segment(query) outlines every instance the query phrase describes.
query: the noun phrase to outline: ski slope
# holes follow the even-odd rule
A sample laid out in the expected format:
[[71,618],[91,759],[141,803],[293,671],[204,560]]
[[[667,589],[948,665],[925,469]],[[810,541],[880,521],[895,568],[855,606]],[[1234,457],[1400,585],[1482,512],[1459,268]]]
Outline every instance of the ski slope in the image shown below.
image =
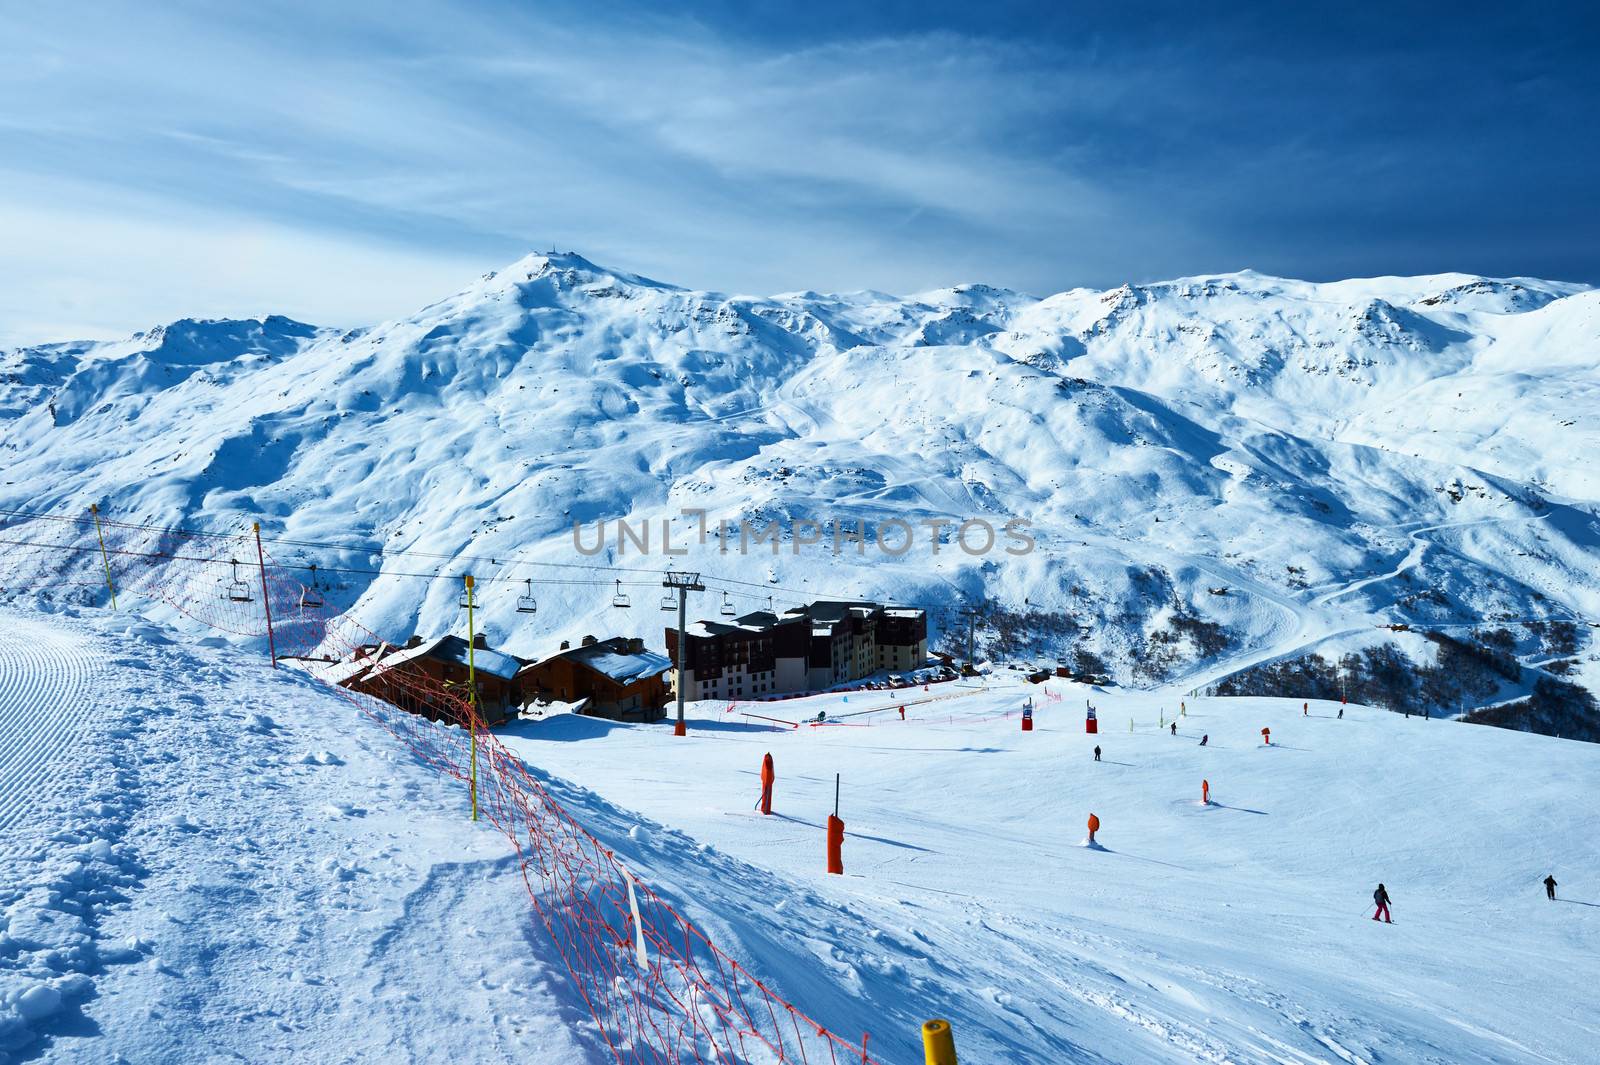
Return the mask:
[[118,615],[34,615],[0,609],[0,734],[8,738],[0,779],[5,822],[0,847],[0,1061],[107,1062],[225,1061],[588,1061],[575,1009],[528,938],[528,901],[514,867],[493,835],[468,830],[464,802],[353,712],[348,702],[215,640],[176,642],[159,628]]
[[[1378,711],[1255,699],[1190,699],[1176,737],[1156,725],[1179,709],[1176,693],[1098,693],[1059,680],[1035,688],[1003,668],[980,681],[749,704],[693,704],[690,736],[566,715],[514,723],[502,737],[567,810],[761,980],[840,1033],[868,1032],[878,1061],[919,1061],[918,1024],[932,1015],[951,1019],[965,1062],[1586,1062],[1597,1038],[1588,996],[1600,973],[1600,854],[1583,798],[1600,786],[1595,746]],[[465,796],[416,765],[393,738],[303,676],[269,669],[259,654],[111,614],[6,614],[3,631],[27,633],[31,652],[0,655],[0,691],[60,692],[97,709],[71,744],[73,772],[8,833],[0,871],[0,1061],[242,1060],[599,1062],[607,1059],[542,940],[503,836],[465,821]],[[832,804],[840,773],[846,876],[824,874],[823,824]],[[24,699],[8,696],[1,722],[60,745]],[[760,756],[773,752],[778,772],[774,817],[754,812]],[[1370,892],[1381,879],[1395,897],[1395,925],[1370,922]],[[1098,706],[1102,733],[1083,735],[1083,700]],[[838,724],[798,728],[749,715],[799,722],[824,711]],[[1101,817],[1100,848],[1083,845],[1088,813]],[[1035,698],[1037,730],[1020,732],[1019,707]],[[1547,903],[1538,882],[1552,871],[1563,901]],[[1214,805],[1199,805],[1200,780],[1210,780]]]
[[[935,1014],[952,1020],[963,1060],[1037,1062],[1590,1062],[1600,1029],[1586,1003],[1600,971],[1600,851],[1582,798],[1600,787],[1600,758],[1592,746],[1353,707],[1337,720],[1338,705],[1261,699],[1190,699],[1176,738],[1156,725],[1178,712],[1180,695],[1096,693],[1053,680],[1060,702],[1002,672],[962,697],[840,720],[838,725],[793,729],[752,718],[851,714],[887,701],[881,692],[756,704],[697,704],[686,742],[662,727],[630,727],[570,716],[517,723],[508,742],[532,764],[597,793],[575,798],[656,876],[702,907],[801,1000],[846,1032],[852,1017],[888,1061],[918,1061],[917,1024]],[[824,820],[832,808],[836,773],[842,776],[846,876],[824,873]],[[771,751],[778,771],[774,817],[754,812],[760,759]],[[1381,880],[1395,897],[1395,925],[1372,923],[1370,895]],[[1016,711],[1029,694],[1038,702],[1036,731],[1023,734]],[[1099,707],[1102,733],[1084,735],[1084,698]],[[1100,850],[1084,846],[1088,813],[1101,817]],[[1553,870],[1564,900],[1549,904],[1538,881]],[[1213,806],[1200,806],[1201,780],[1210,780]]]

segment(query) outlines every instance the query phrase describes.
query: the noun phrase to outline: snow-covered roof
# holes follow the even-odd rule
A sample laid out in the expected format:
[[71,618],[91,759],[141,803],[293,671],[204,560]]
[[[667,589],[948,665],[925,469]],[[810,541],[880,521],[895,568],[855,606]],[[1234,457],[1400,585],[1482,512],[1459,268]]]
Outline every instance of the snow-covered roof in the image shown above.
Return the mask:
[[[524,663],[508,654],[483,648],[477,648],[472,651],[472,662],[475,672],[488,674],[504,680],[513,679]],[[441,639],[434,649],[435,656],[465,665],[469,662],[467,642],[456,636],[448,636]]]
[[[468,665],[468,645],[466,640],[454,635],[446,635],[424,641],[416,646],[399,650],[384,657],[373,672],[377,675],[406,662],[426,657],[432,657],[464,665]],[[479,672],[505,680],[513,679],[522,665],[522,661],[503,653],[483,648],[476,648],[471,655],[474,672]]]
[[672,669],[674,664],[665,656],[647,649],[629,650],[630,641],[623,636],[559,652],[550,658],[562,658],[579,663],[619,683],[625,684],[659,675]]
[[334,685],[343,685],[356,678],[379,663],[385,654],[393,650],[389,644],[383,644],[369,654],[359,655],[353,659],[312,666],[310,671],[319,679]]

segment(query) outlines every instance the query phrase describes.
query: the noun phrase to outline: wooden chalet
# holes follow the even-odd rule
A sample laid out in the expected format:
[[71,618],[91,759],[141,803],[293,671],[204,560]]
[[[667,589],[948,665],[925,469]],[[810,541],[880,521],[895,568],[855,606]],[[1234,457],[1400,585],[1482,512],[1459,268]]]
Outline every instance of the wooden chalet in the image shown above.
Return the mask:
[[[467,696],[469,649],[467,640],[451,634],[430,639],[415,637],[402,649],[383,645],[363,650],[351,661],[338,664],[332,680],[342,686],[372,696],[434,720],[455,720],[456,715],[440,694],[440,688]],[[524,701],[517,675],[524,661],[489,648],[486,639],[479,633],[470,649],[480,713],[488,726],[503,724]]]
[[516,678],[525,696],[579,704],[577,713],[624,721],[655,721],[664,718],[668,689],[666,678],[673,665],[666,657],[646,649],[641,638],[619,637],[601,641],[587,635],[578,648],[565,648],[550,657],[522,668]]

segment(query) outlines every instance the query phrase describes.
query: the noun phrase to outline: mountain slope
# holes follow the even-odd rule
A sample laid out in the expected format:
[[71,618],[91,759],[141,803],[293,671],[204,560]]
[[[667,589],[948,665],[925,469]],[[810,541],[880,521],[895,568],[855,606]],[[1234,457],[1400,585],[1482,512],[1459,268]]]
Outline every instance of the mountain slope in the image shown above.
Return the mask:
[[[260,518],[269,536],[350,546],[274,548],[337,575],[331,596],[394,637],[460,625],[455,584],[413,574],[473,572],[485,584],[484,613],[493,639],[524,654],[585,632],[659,635],[649,576],[671,562],[706,572],[713,590],[696,612],[782,605],[824,595],[868,595],[929,604],[939,629],[955,629],[962,603],[985,602],[990,622],[979,638],[996,653],[1058,655],[1141,684],[1191,674],[1199,681],[1253,661],[1379,639],[1379,622],[1458,629],[1489,617],[1513,623],[1516,651],[1533,662],[1547,649],[1540,625],[1600,616],[1598,481],[1587,458],[1600,438],[1600,293],[1563,283],[1450,275],[1312,284],[1244,273],[1039,298],[974,284],[905,298],[868,293],[757,298],[693,292],[558,254],[530,256],[407,318],[341,334],[287,321],[184,322],[119,343],[47,345],[0,355],[0,506],[77,513],[93,502],[126,519],[229,527]],[[910,524],[916,540],[902,555],[782,541],[739,549],[738,522],[776,519]],[[573,524],[644,519],[673,519],[673,543],[693,545],[689,557],[644,556],[612,530],[600,556],[577,552]],[[936,554],[928,521],[1030,521],[1033,553],[968,555],[946,525]],[[704,540],[686,507],[735,523],[732,536]],[[513,609],[524,579],[541,580],[536,616]],[[616,578],[638,582],[629,611],[611,607]],[[1582,645],[1568,674],[1596,687]]]

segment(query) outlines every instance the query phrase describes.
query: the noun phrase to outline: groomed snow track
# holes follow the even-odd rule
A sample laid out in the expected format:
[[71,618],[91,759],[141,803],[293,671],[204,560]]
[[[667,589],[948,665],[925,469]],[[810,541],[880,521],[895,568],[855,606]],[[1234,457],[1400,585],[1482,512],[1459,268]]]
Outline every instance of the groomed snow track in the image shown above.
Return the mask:
[[0,628],[0,856],[12,853],[19,841],[14,828],[71,781],[70,768],[98,708],[89,695],[102,668],[89,640],[76,634],[9,612]]

